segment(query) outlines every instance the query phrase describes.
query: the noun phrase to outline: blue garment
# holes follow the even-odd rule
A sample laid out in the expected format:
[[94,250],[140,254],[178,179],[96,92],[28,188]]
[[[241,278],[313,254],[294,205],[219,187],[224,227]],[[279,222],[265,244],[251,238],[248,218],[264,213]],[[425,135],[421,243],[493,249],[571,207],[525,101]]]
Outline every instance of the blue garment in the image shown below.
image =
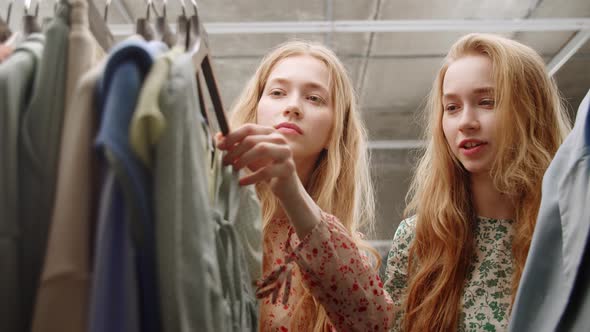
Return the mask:
[[141,331],[139,327],[139,305],[137,299],[137,275],[134,263],[134,251],[129,240],[129,233],[127,225],[119,218],[124,214],[123,194],[120,184],[116,182],[115,172],[109,172],[102,183],[103,187],[99,208],[97,230],[97,246],[95,258],[94,282],[91,296],[90,317],[89,322],[90,326],[89,331]]
[[[97,85],[97,100],[100,117],[100,126],[95,144],[105,159],[106,169],[102,169],[107,178],[114,172],[115,182],[113,186],[103,188],[102,197],[110,197],[104,208],[103,219],[99,221],[99,231],[96,241],[95,278],[93,284],[90,309],[89,326],[90,331],[128,331],[135,318],[114,313],[112,308],[125,302],[130,306],[128,312],[133,315],[133,291],[124,286],[128,280],[133,280],[125,266],[131,261],[135,262],[137,290],[139,307],[139,331],[161,331],[158,291],[156,271],[151,179],[147,169],[133,153],[129,143],[129,125],[133,115],[142,83],[151,68],[155,55],[167,49],[161,42],[147,43],[142,41],[130,40],[118,45],[111,54],[107,63],[103,77]],[[130,261],[114,259],[114,247],[131,252],[134,256]],[[103,191],[116,191],[111,193]]]
[[590,116],[590,90],[579,108],[574,128],[560,147],[543,178],[542,199],[533,237],[512,312],[510,331],[587,331],[590,324],[590,282],[589,278],[590,250]]

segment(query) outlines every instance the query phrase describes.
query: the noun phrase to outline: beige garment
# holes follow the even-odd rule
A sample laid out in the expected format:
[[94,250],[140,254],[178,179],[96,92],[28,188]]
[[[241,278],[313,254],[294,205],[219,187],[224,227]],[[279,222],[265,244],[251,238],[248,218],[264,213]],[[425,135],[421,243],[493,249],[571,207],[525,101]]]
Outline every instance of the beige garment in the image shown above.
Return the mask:
[[106,57],[108,50],[105,52],[100,45],[94,36],[93,35],[94,54],[94,59],[102,59],[105,57]]
[[90,237],[93,217],[93,200],[92,168],[95,163],[92,152],[92,142],[96,129],[93,101],[95,83],[102,72],[102,67],[89,71],[96,64],[94,39],[89,29],[87,0],[70,0],[70,29],[68,37],[68,51],[65,102],[66,107],[61,134],[60,158],[58,162],[56,190],[53,213],[48,237],[47,250],[35,305],[32,332],[53,331],[86,331],[86,326],[90,265]]
[[92,146],[98,123],[93,105],[94,87],[103,70],[103,63],[85,74],[79,81],[75,94],[64,120],[55,203],[43,273],[41,278],[33,320],[32,332],[52,331],[69,332],[81,332],[87,330],[87,321],[91,272],[91,237],[96,210],[97,192],[94,168],[97,162]]
[[[84,39],[85,51],[76,55],[83,54],[90,59],[96,59],[87,64],[82,60],[78,60],[77,68],[90,65],[92,69],[82,75],[74,89],[73,97],[64,116],[54,207],[43,270],[40,281],[33,319],[32,332],[57,331],[64,332],[87,331],[90,289],[92,243],[98,198],[97,175],[94,170],[97,164],[96,155],[93,151],[93,141],[99,124],[94,106],[94,92],[96,84],[104,70],[106,58],[98,65],[92,66],[98,59],[97,55],[104,54],[91,35],[90,45]],[[79,8],[86,5],[85,0],[74,0],[73,7]],[[137,39],[136,35],[128,39]],[[68,65],[68,76],[71,69]],[[82,28],[88,30],[87,25]]]
[[183,52],[178,48],[174,48],[156,60],[151,69],[144,83],[139,96],[137,104],[130,126],[130,144],[134,152],[145,165],[152,170],[154,157],[152,152],[153,148],[159,140],[165,128],[166,123],[159,104],[159,98],[160,92],[164,83],[168,77],[173,60]]
[[[82,75],[90,69],[96,63],[95,56],[95,46],[94,39],[89,29],[88,14],[88,0],[70,0],[70,27],[68,49],[66,88],[65,103],[66,107],[71,106],[71,99],[78,82]],[[71,111],[71,107],[65,111]]]

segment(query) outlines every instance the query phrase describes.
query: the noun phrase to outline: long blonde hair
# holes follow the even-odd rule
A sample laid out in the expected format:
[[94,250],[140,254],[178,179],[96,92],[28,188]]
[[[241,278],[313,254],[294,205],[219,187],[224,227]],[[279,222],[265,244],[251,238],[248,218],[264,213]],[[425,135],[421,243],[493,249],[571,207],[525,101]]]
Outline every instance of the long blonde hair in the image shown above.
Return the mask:
[[[290,41],[278,46],[264,58],[233,107],[231,121],[233,126],[256,122],[257,106],[269,76],[275,65],[281,60],[292,56],[309,55],[323,62],[328,68],[332,103],[334,111],[334,121],[327,149],[320,154],[306,188],[308,192],[321,209],[334,215],[353,236],[359,247],[370,249],[368,245],[355,235],[361,226],[371,230],[374,222],[374,195],[370,177],[366,133],[361,120],[352,83],[343,65],[333,52],[320,44],[302,41]],[[266,184],[258,184],[256,188],[262,206],[264,226],[270,221],[280,207],[279,203]],[[310,320],[309,331],[326,331],[328,319],[324,310],[308,292],[299,303],[314,303],[316,307],[316,318]],[[297,312],[291,320],[296,320]],[[303,308],[299,305],[296,312]]]
[[446,141],[442,128],[442,92],[444,76],[451,63],[462,57],[475,54],[484,55],[491,60],[495,87],[496,112],[499,119],[499,149],[491,170],[494,185],[502,193],[509,196],[516,205],[515,232],[512,247],[514,272],[512,282],[512,301],[518,286],[530,244],[540,204],[542,179],[545,171],[569,129],[569,123],[555,83],[548,75],[542,58],[529,47],[502,37],[486,34],[468,34],[453,45],[442,66],[434,83],[429,99],[426,137],[428,144],[415,173],[408,195],[406,215],[417,214],[416,234],[409,251],[409,283],[404,306],[405,311],[403,325],[405,331],[457,330],[459,307],[464,283],[474,251],[473,221],[476,216],[471,200],[469,175],[453,155]]

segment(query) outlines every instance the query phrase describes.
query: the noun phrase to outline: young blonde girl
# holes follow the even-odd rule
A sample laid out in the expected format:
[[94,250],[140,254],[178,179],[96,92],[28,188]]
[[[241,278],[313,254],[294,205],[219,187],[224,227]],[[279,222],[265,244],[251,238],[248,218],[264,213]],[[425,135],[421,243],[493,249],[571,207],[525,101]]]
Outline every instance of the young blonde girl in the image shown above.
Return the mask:
[[279,46],[265,57],[233,108],[232,131],[225,137],[219,137],[219,147],[228,151],[223,161],[239,169],[246,168],[250,171],[241,180],[242,185],[255,184],[262,205],[264,222],[263,259],[263,276],[258,293],[260,299],[260,330],[265,331],[362,331],[385,330],[389,327],[392,306],[375,269],[359,248],[367,248],[356,230],[362,225],[371,226],[374,215],[374,201],[369,172],[365,131],[362,125],[352,84],[342,64],[331,50],[318,44],[298,41],[292,41]]
[[511,306],[517,289],[531,240],[540,203],[543,175],[569,128],[556,86],[548,75],[542,59],[530,48],[512,40],[488,34],[471,34],[462,38],[453,45],[435,81],[430,97],[428,111],[427,145],[412,182],[406,214],[414,216],[402,221],[396,233],[388,261],[388,277],[385,287],[399,308],[393,328],[397,331],[498,331],[507,329]]

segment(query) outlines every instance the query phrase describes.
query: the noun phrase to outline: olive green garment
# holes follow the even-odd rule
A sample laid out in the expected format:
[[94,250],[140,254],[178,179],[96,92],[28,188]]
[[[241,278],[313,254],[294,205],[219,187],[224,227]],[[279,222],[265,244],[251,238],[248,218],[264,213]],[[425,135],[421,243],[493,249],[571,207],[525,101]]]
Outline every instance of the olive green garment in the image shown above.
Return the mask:
[[164,331],[256,331],[257,311],[252,285],[253,277],[260,276],[261,264],[261,230],[260,207],[255,194],[250,188],[239,188],[236,174],[220,166],[219,155],[211,153],[211,135],[199,109],[194,68],[189,55],[183,54],[175,60],[160,95],[160,106],[166,122],[166,127],[156,147],[156,156],[154,165],[157,245]]
[[31,34],[14,52],[7,60],[0,65],[0,272],[0,298],[4,300],[4,305],[0,306],[0,325],[3,331],[22,331],[24,322],[22,320],[22,282],[19,259],[19,244],[23,242],[22,234],[20,229],[18,211],[18,180],[19,175],[18,150],[19,116],[28,105],[28,98],[31,93],[36,73],[39,69],[45,38],[42,34]]
[[32,313],[45,253],[54,200],[63,116],[65,107],[65,91],[67,67],[69,26],[69,6],[65,0],[61,0],[57,7],[55,16],[45,30],[46,41],[29,106],[22,116],[19,147],[19,215],[22,238],[20,242],[21,287],[23,294],[23,310],[24,330],[30,331]]
[[154,196],[156,219],[157,266],[158,270],[163,331],[168,332],[215,331],[229,331],[231,316],[229,305],[223,297],[215,241],[214,224],[211,220],[211,210],[207,187],[207,163],[205,145],[206,139],[200,116],[194,71],[189,55],[183,54],[172,65],[169,76],[162,89],[160,97],[160,107],[166,122],[166,128],[156,145],[154,169]]

